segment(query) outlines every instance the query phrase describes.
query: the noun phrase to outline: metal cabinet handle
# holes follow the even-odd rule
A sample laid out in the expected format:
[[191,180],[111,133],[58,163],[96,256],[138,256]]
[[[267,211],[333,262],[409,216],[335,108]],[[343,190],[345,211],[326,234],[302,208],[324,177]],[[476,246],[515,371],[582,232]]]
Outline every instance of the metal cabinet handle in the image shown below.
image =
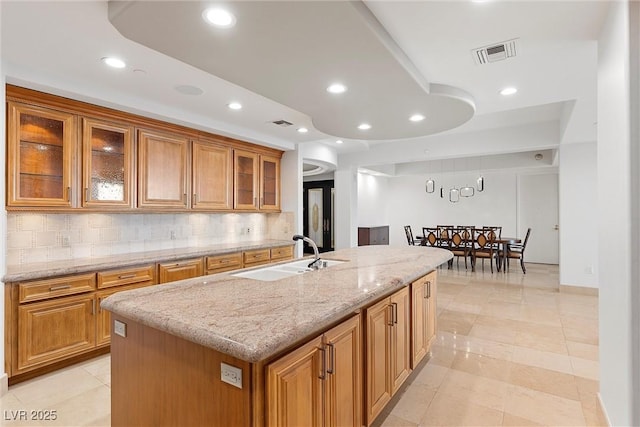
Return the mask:
[[333,343],[329,343],[326,345],[330,348],[329,353],[329,368],[327,369],[327,373],[332,374],[336,373],[335,372],[335,347]]
[[98,298],[98,303],[97,307],[98,313],[101,313],[101,308],[100,304],[103,298],[101,297]]
[[431,298],[431,283],[429,280],[427,283],[427,288],[428,294],[427,294],[428,296],[426,297]]
[[320,379],[325,380],[326,378],[326,352],[324,348],[325,347],[318,348],[318,349],[321,353],[322,351],[321,362],[321,372],[319,376]]
[[85,187],[84,192],[85,198],[85,202],[88,202],[89,201],[88,188]]
[[187,200],[187,193],[183,193],[183,202],[186,206]]
[[392,303],[393,309],[392,308],[393,318],[393,323],[396,324],[398,323],[398,316],[397,303]]
[[254,201],[253,204],[255,208],[257,205],[257,197],[254,197]]
[[389,305],[388,306],[391,311],[390,318],[388,325],[390,326],[393,326],[393,305],[391,304]]
[[118,279],[127,279],[136,277],[136,274],[134,273],[132,274],[126,274],[120,275],[119,274]]
[[68,284],[64,284],[66,285],[51,286],[49,289],[50,292],[67,289],[70,289],[72,285]]
[[71,187],[67,187],[67,201],[70,201],[71,197]]
[[426,282],[423,289],[423,297],[424,299],[428,299],[429,297],[429,292],[428,288],[429,286],[429,282]]
[[95,315],[96,305],[96,300],[94,299],[92,299],[92,304],[91,315]]
[[193,204],[195,205],[197,202],[197,194],[195,193],[193,193]]

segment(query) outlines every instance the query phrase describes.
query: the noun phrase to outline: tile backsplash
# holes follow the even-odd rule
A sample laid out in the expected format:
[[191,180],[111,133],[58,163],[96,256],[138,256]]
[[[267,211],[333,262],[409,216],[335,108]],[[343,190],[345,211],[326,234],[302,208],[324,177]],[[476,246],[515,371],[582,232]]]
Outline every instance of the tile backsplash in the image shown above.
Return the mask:
[[197,213],[163,214],[82,213],[72,214],[7,213],[7,264],[11,265],[112,255],[125,253],[198,246],[235,242],[243,242],[267,239],[290,239],[294,232],[294,214],[290,212],[264,214],[260,213],[231,213],[219,214]]

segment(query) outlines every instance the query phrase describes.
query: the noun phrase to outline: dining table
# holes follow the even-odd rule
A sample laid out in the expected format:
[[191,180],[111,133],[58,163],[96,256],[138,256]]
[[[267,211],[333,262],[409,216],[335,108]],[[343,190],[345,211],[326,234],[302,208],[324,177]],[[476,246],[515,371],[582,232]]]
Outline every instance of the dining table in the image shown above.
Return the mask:
[[497,270],[501,272],[501,267],[504,266],[503,272],[506,272],[506,265],[508,258],[508,249],[509,245],[514,244],[520,243],[523,241],[519,238],[515,237],[500,237],[494,239],[494,242],[498,244],[498,255],[502,254],[502,258],[497,264]]

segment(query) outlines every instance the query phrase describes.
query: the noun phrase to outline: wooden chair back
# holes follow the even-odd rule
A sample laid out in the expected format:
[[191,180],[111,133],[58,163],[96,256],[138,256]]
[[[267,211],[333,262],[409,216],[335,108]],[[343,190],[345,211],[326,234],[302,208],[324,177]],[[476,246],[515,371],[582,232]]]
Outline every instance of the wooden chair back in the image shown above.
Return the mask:
[[420,245],[426,246],[430,246],[435,247],[440,246],[440,242],[438,236],[438,229],[436,228],[422,227],[423,235],[423,239]]
[[415,245],[415,243],[412,231],[410,225],[406,225],[408,226],[404,226],[404,229],[406,236],[408,244],[409,245]]

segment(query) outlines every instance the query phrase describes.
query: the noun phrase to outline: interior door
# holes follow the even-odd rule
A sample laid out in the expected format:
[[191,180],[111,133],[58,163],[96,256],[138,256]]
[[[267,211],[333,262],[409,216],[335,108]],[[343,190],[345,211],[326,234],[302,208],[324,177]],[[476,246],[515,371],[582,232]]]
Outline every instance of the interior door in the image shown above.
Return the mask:
[[524,239],[528,227],[532,229],[525,253],[525,261],[529,262],[549,264],[559,264],[559,233],[558,228],[559,220],[558,197],[558,174],[552,173],[550,174],[520,175],[518,179],[518,237]]
[[[332,251],[334,248],[334,232],[333,228],[334,218],[334,180],[327,180],[325,181],[305,182],[303,186],[304,190],[303,201],[303,214],[305,218],[303,228],[304,235],[310,237],[317,245],[320,252]],[[312,249],[305,243],[305,252],[312,252]]]

